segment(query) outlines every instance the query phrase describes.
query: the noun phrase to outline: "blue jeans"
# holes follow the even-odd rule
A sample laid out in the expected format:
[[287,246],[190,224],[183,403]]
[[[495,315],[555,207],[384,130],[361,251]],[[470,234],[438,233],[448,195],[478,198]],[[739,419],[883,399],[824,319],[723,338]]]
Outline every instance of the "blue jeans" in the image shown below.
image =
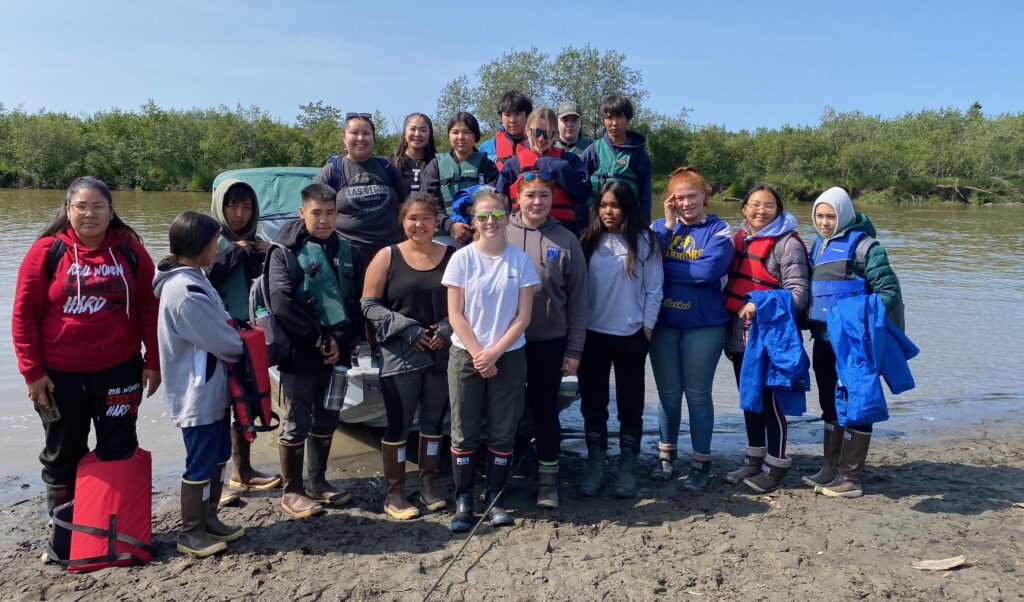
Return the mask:
[[678,441],[681,413],[681,406],[684,392],[688,409],[691,442],[693,453],[710,454],[714,419],[712,388],[715,371],[725,343],[726,331],[724,326],[688,329],[679,329],[664,327],[656,327],[653,332],[650,349],[651,362],[659,397],[659,411],[660,443],[676,446]]
[[231,458],[230,427],[230,414],[214,423],[192,427],[182,427],[182,432],[186,450],[186,468],[183,476],[185,480],[197,482],[206,480],[211,478],[217,465],[227,462]]

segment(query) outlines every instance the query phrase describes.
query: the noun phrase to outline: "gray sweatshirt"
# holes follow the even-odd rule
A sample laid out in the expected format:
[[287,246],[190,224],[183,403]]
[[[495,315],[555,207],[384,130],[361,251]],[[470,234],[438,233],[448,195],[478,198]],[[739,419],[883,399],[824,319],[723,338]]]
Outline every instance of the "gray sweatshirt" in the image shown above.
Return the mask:
[[582,250],[576,237],[551,217],[537,229],[525,225],[517,214],[511,217],[506,236],[508,243],[522,250],[530,257],[541,280],[541,286],[534,298],[531,321],[525,333],[527,342],[553,340],[567,335],[566,357],[579,359],[584,345],[587,317],[587,269]]
[[633,278],[627,277],[626,268],[628,248],[622,235],[604,233],[590,259],[588,267],[589,315],[586,329],[606,334],[621,336],[633,335],[643,327],[653,328],[658,317],[663,297],[663,280],[662,255],[658,247],[651,252],[652,247],[657,247],[654,237],[641,235],[638,240],[636,261]]
[[225,417],[230,403],[226,364],[242,359],[243,344],[241,338],[228,322],[229,318],[219,295],[208,280],[199,270],[164,260],[160,262],[154,280],[155,295],[159,298],[158,333],[162,382],[173,425],[183,428],[211,424]]

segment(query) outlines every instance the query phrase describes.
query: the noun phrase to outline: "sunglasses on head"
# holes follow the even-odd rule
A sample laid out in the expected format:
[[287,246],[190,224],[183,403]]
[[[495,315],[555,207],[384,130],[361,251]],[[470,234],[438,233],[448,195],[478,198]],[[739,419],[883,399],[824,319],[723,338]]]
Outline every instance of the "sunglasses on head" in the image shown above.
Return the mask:
[[542,182],[549,182],[553,179],[550,173],[542,171],[530,170],[532,171],[523,171],[520,176],[523,181],[528,182],[538,179]]
[[553,132],[547,131],[549,130],[536,128],[532,130],[534,138],[542,138],[549,139],[553,136]]
[[506,215],[506,211],[497,209],[489,211],[474,212],[474,218],[482,222],[488,221],[488,218],[493,218],[497,221],[503,220]]
[[356,118],[362,118],[368,121],[372,121],[372,114],[363,112],[364,113],[348,112],[345,117],[346,121]]

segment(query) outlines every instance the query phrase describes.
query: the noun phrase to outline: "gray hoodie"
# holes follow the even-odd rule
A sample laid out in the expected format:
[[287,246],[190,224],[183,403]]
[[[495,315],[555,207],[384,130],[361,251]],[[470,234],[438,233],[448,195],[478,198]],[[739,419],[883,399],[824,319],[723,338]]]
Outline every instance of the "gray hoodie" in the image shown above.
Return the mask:
[[161,373],[165,395],[173,424],[182,428],[211,424],[225,417],[230,403],[226,364],[242,359],[243,341],[228,322],[229,318],[219,295],[200,270],[178,264],[165,259],[159,263],[154,280],[155,295],[160,299],[157,330],[161,359]]
[[541,280],[541,287],[534,297],[532,317],[525,334],[527,342],[553,340],[567,335],[566,357],[578,359],[583,349],[588,315],[587,265],[582,250],[576,237],[556,220],[550,217],[540,227],[535,229],[524,224],[516,213],[511,217],[506,236],[507,242],[522,250],[530,257]]

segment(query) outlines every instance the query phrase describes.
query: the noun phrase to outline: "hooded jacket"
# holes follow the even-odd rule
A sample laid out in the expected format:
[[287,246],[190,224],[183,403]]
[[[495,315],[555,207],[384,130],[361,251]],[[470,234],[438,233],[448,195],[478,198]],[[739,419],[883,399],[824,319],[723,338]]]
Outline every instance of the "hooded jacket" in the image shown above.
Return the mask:
[[827,329],[837,360],[836,407],[840,426],[871,424],[888,419],[887,405],[879,378],[884,376],[892,393],[897,394],[915,388],[915,382],[906,363],[920,351],[888,317],[880,296],[871,294],[840,298],[827,313]]
[[[818,231],[817,240],[817,254],[819,258],[828,248],[829,244],[844,237],[854,230],[860,230],[866,234],[856,247],[852,264],[854,273],[866,281],[869,292],[877,294],[887,311],[890,319],[900,328],[904,329],[904,307],[900,285],[897,277],[891,266],[885,249],[875,238],[877,232],[869,218],[864,214],[854,211],[852,201],[842,188],[834,187],[821,194],[812,207],[812,221],[817,205],[824,203],[833,208],[837,215],[837,226],[832,236],[826,239]],[[811,335],[817,340],[825,341],[829,340],[827,329],[823,322],[810,322]],[[817,257],[811,257],[812,266],[816,261]],[[814,279],[813,267],[810,278]]]
[[666,226],[664,218],[659,218],[651,226],[661,245],[663,257],[664,283],[664,294],[657,326],[684,329],[726,325],[730,318],[725,308],[722,290],[735,249],[731,239],[729,225],[714,214],[708,214],[698,224],[688,225],[679,222],[670,229]]
[[[331,330],[322,325],[310,306],[300,296],[300,291],[305,275],[297,261],[288,261],[281,249],[271,248],[268,281],[273,311],[290,338],[292,348],[289,357],[279,364],[280,372],[303,374],[326,372],[332,370],[331,366],[324,365],[319,346],[324,336],[331,336],[336,340],[341,353],[339,363],[348,366],[351,360],[349,350],[363,329],[363,320],[359,305],[358,291],[362,291],[364,268],[359,253],[353,253],[352,259],[355,279],[354,288],[357,293],[354,299],[345,299],[349,322],[339,329]],[[299,219],[284,226],[278,234],[277,242],[284,246],[288,251],[294,253],[311,239],[304,222]],[[335,231],[327,241],[311,240],[315,244],[324,244],[327,257],[336,257],[339,234]]]
[[[779,282],[780,288],[791,292],[794,316],[802,316],[807,308],[810,293],[809,284],[809,266],[807,260],[807,250],[802,241],[795,236],[786,236],[796,230],[797,220],[793,214],[783,211],[777,218],[756,234],[749,234],[749,227],[745,222],[742,229],[745,241],[762,238],[774,237],[778,239],[765,261],[765,267]],[[743,352],[743,321],[736,315],[731,315],[727,344],[730,350]]]
[[739,378],[740,408],[747,412],[761,413],[763,406],[763,389],[769,389],[781,407],[785,415],[798,416],[806,412],[806,392],[810,389],[809,360],[795,319],[797,314],[793,305],[793,295],[786,289],[752,291],[748,296],[755,305],[755,315],[752,321]]
[[[539,170],[552,174],[557,187],[565,191],[575,205],[584,205],[591,194],[586,167],[578,157],[570,152],[555,149],[555,153],[548,152],[537,157],[534,164]],[[514,156],[504,162],[495,186],[498,192],[510,197],[510,188],[517,180],[522,170],[518,156]],[[524,148],[521,152],[527,152],[536,155],[527,143],[523,143]],[[561,157],[552,156],[560,153]]]
[[[27,384],[46,376],[44,367],[68,372],[85,373],[100,371],[120,364],[134,356],[145,345],[145,369],[159,370],[159,354],[157,350],[157,320],[158,304],[151,287],[154,271],[152,259],[141,243],[111,228],[97,249],[92,250],[79,241],[71,226],[56,235],[40,238],[31,246],[18,271],[12,315],[12,337],[20,371]],[[49,281],[45,269],[46,257],[56,237],[68,246],[56,267],[53,279]],[[121,251],[122,243],[127,244],[139,261],[134,273]]]
[[230,404],[230,396],[227,378],[227,364],[242,359],[243,341],[229,322],[229,317],[217,292],[202,272],[164,259],[160,264],[154,279],[155,294],[159,299],[158,333],[164,393],[173,424],[180,428],[207,425],[224,418]]
[[[234,318],[248,320],[248,290],[253,279],[261,273],[265,255],[254,250],[248,252],[235,243],[240,241],[255,242],[260,213],[255,193],[248,185],[238,179],[228,179],[221,183],[214,192],[210,212],[221,225],[221,232],[218,251],[214,263],[206,276],[225,302],[226,308]],[[231,229],[224,215],[224,201],[228,190],[237,185],[246,187],[251,191],[253,200],[253,211],[251,219],[242,231],[236,232]],[[231,291],[227,288],[245,286],[245,291]],[[238,307],[227,307],[228,299],[233,299]]]
[[533,228],[523,223],[519,214],[511,216],[505,237],[509,243],[523,251],[529,256],[541,280],[541,286],[534,297],[532,318],[525,334],[527,342],[552,340],[567,336],[565,357],[578,359],[582,353],[588,316],[587,305],[587,273],[586,260],[576,237],[550,216],[539,228]]
[[630,153],[628,167],[637,176],[637,198],[645,223],[650,223],[652,214],[652,167],[650,158],[645,148],[645,138],[642,134],[628,129],[626,143],[617,146],[613,143],[607,133],[583,152],[581,158],[590,176],[598,173],[611,171],[611,166],[601,166],[597,145],[601,143],[606,144],[614,150],[617,156],[620,152]]

